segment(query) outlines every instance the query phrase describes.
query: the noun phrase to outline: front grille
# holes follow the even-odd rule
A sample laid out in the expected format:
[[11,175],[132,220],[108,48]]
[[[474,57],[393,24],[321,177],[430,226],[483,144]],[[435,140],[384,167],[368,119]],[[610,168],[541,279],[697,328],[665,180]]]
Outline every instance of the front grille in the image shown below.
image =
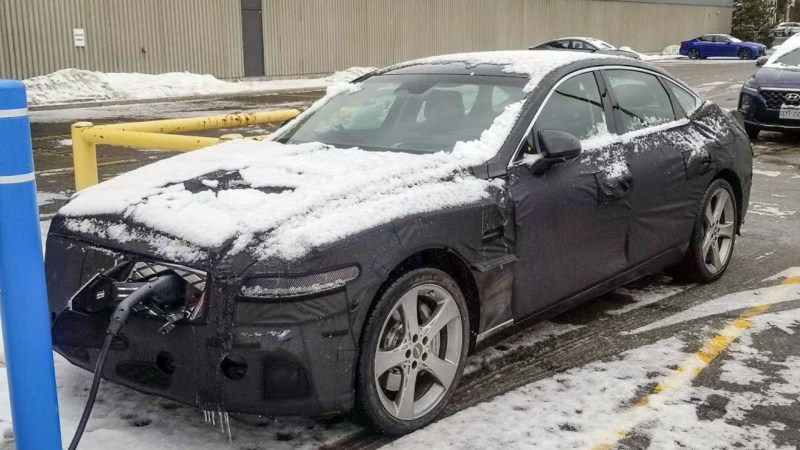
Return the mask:
[[796,91],[766,90],[761,90],[760,93],[767,105],[767,108],[771,110],[779,110],[783,105],[800,107],[800,92]]
[[183,266],[161,263],[139,261],[134,264],[129,277],[129,281],[140,281],[145,280],[159,273],[172,271],[179,275],[188,283],[192,285],[199,291],[205,291],[206,275],[203,273]]

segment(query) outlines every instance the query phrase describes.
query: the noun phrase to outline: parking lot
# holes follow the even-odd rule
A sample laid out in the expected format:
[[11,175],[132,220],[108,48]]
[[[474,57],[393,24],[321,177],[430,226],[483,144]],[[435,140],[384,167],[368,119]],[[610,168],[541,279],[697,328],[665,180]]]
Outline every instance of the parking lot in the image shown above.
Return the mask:
[[[516,448],[648,448],[798,448],[800,441],[800,217],[800,137],[764,132],[754,146],[754,181],[749,212],[728,273],[719,281],[708,285],[679,284],[663,273],[643,279],[546,322],[519,326],[488,342],[470,359],[460,388],[440,422],[392,443],[398,448],[422,448],[437,438],[436,448],[484,448],[488,443]],[[393,441],[363,429],[342,417],[303,420],[238,417],[232,420],[230,433],[219,433],[219,423],[206,425],[199,410],[134,392],[122,387],[104,384],[95,411],[96,421],[85,437],[86,441],[108,439],[102,429],[129,428],[129,432],[113,435],[117,448],[144,439],[163,448],[218,448],[225,445],[243,449],[278,448],[377,448]],[[321,91],[255,97],[34,111],[31,115],[41,215],[45,223],[73,193],[69,124],[80,120],[105,123],[308,106]],[[753,62],[711,60],[665,62],[660,65],[724,108],[735,109],[740,85],[757,70]],[[102,180],[174,154],[163,151],[100,147],[97,155]],[[59,384],[76,393],[88,388],[91,376],[59,359],[57,365]],[[83,395],[61,398],[62,417],[77,417],[82,406]],[[252,134],[270,133],[270,127],[247,131]],[[169,437],[178,431],[183,439],[172,444]],[[154,420],[167,410],[170,420]]]

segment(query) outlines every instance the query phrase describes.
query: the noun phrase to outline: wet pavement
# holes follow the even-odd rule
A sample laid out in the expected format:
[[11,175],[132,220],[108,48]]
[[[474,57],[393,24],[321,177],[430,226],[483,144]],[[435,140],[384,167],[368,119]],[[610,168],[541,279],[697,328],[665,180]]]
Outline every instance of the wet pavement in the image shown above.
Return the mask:
[[[615,438],[597,437],[597,448],[796,448],[800,443],[800,376],[800,293],[780,287],[800,276],[782,272],[800,267],[800,137],[765,132],[755,144],[754,179],[750,209],[726,276],[709,285],[681,284],[660,273],[594,300],[545,323],[518,326],[485,344],[469,359],[466,375],[441,425],[457,427],[458,418],[482,402],[500,401],[502,394],[566,375],[578,377],[583,366],[619,360],[624,353],[655,345],[678,345],[680,351],[690,356],[698,352],[705,365],[683,384],[676,384],[667,405],[681,409],[690,425],[671,423],[673,411],[665,406],[644,406],[648,416],[636,412],[641,399],[656,398],[661,385],[669,385],[683,363],[669,364],[635,386],[635,394],[611,415],[594,419],[608,425]],[[307,93],[258,98],[168,103],[36,112],[32,114],[36,166],[43,219],[53,214],[72,192],[71,152],[69,138],[69,123],[82,120],[104,123],[291,107],[304,107],[322,93]],[[241,418],[234,421],[234,438],[230,443],[220,435],[218,445],[234,448],[377,448],[392,440],[361,429],[343,418],[328,420],[260,420]],[[725,61],[680,62],[664,63],[660,65],[724,108],[736,108],[739,85],[756,70],[753,62]],[[170,152],[99,147],[97,153],[103,179],[169,156]],[[701,352],[732,324],[744,324],[739,339],[721,348],[708,362]],[[569,425],[553,430],[549,442],[579,432],[579,426]],[[705,439],[696,440],[684,427],[705,430]],[[130,392],[131,407],[151,397]],[[413,437],[396,443],[401,448],[415,448]],[[532,435],[523,447],[537,447],[537,437]],[[250,131],[259,135],[271,131],[272,126]],[[173,406],[189,416],[191,408]],[[114,392],[129,392],[126,388],[108,387]],[[250,434],[250,438],[236,440],[237,428],[240,436]],[[749,316],[743,315],[755,307],[761,309]],[[255,435],[262,444],[251,444]],[[755,443],[745,436],[758,436]]]

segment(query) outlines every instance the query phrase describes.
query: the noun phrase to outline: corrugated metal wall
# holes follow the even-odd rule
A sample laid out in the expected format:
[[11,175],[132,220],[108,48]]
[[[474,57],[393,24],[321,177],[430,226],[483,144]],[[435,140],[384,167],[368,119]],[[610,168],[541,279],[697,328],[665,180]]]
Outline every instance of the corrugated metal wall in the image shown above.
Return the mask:
[[[0,0],[0,77],[26,78],[70,67],[111,72],[135,72],[156,73],[174,71],[209,73],[228,78],[243,76],[241,25],[239,1],[234,0]],[[73,46],[72,28],[85,28],[86,48],[77,48]]]
[[732,7],[721,7],[591,0],[375,0],[264,0],[265,56],[268,76],[284,76],[330,72],[353,66],[383,66],[396,62],[433,54],[500,49],[520,49],[559,36],[591,36],[607,40],[618,46],[626,45],[643,52],[661,50],[667,46],[703,33],[730,31]]
[[[327,73],[353,66],[381,66],[417,57],[451,52],[523,48],[550,38],[567,35],[590,35],[643,51],[653,51],[705,32],[726,32],[730,30],[732,8],[723,6],[698,6],[605,0],[263,0],[265,76],[285,76]],[[137,72],[156,73],[174,71],[209,73],[224,79],[243,76],[240,0],[0,0],[0,77],[26,78],[70,67],[111,72]],[[73,47],[72,28],[86,29],[86,48]]]

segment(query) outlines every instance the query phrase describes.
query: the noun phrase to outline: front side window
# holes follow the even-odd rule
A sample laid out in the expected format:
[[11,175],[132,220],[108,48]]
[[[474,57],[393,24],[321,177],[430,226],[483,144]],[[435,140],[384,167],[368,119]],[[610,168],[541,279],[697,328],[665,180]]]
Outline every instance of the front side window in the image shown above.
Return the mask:
[[591,39],[587,41],[589,42],[596,47],[600,49],[613,49],[614,47],[608,43],[607,42],[596,39]]
[[545,130],[553,130],[566,132],[583,141],[601,134],[606,134],[608,130],[605,115],[597,82],[593,73],[585,73],[568,79],[556,88],[541,111],[534,128],[537,132]]
[[296,143],[319,142],[343,148],[358,147],[363,149],[417,153],[451,152],[457,142],[476,140],[509,105],[522,101],[525,97],[523,89],[528,80],[524,77],[501,76],[439,75],[415,74],[411,75],[384,75],[371,77],[361,83],[358,89],[335,96],[301,119],[278,132],[275,139],[283,143]]
[[572,41],[572,48],[575,49],[581,50],[585,49],[585,45],[584,42],[575,40],[576,41]]
[[655,75],[631,70],[607,70],[606,75],[616,100],[615,111],[618,124],[622,125],[624,133],[674,121],[676,117],[668,94]]

